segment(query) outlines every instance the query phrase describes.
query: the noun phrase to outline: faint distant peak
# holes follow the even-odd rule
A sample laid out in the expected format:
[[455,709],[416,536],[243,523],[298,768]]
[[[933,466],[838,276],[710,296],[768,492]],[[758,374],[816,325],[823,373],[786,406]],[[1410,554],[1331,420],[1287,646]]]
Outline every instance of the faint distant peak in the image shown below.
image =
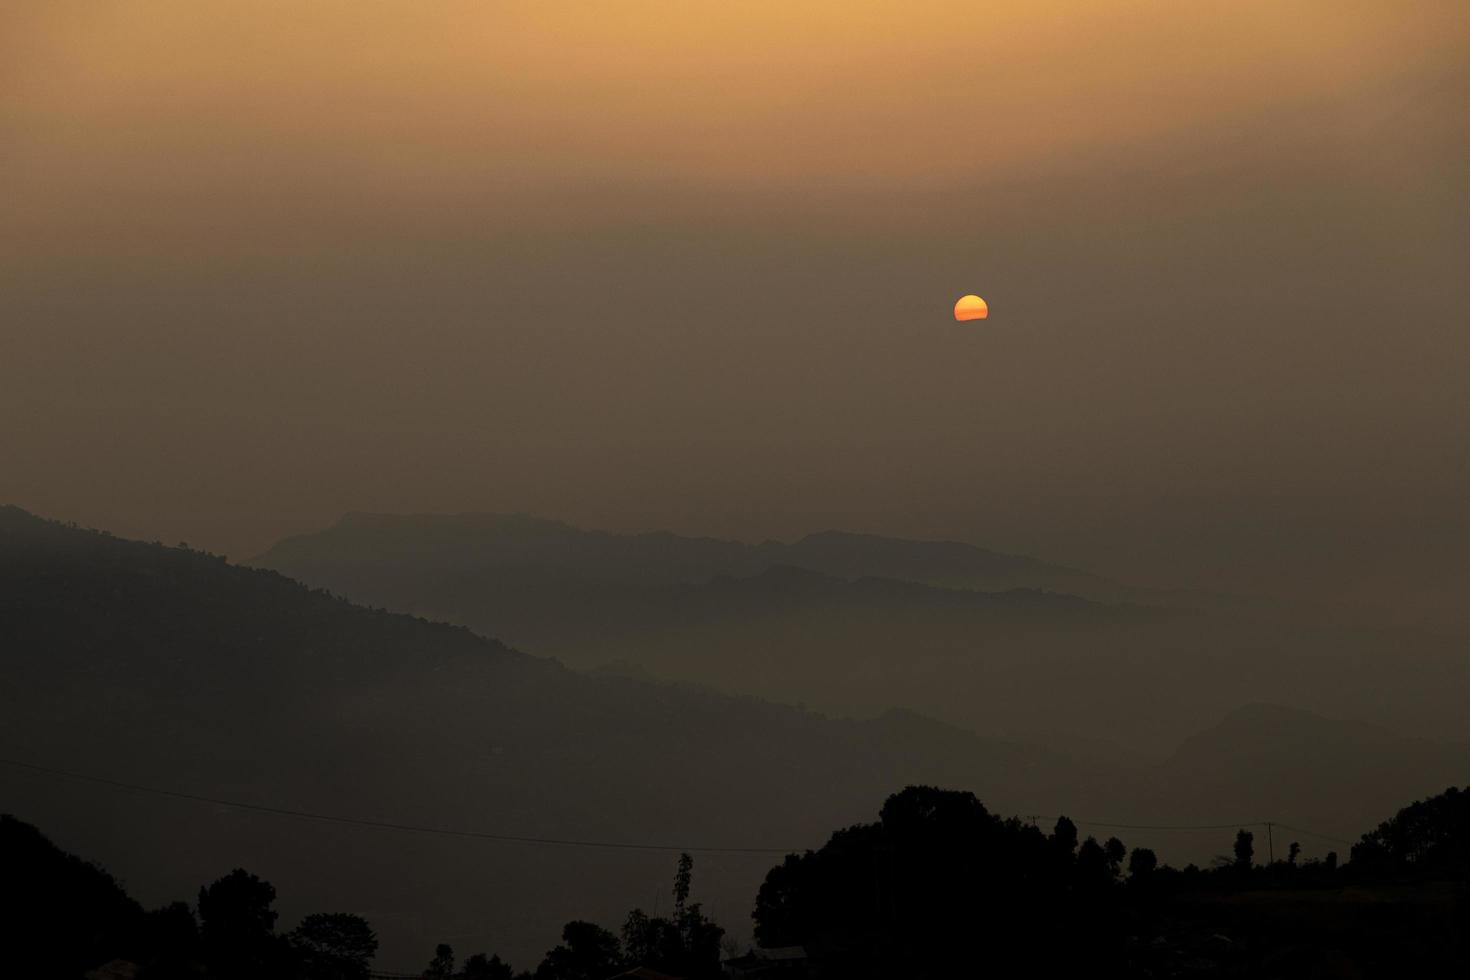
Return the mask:
[[1216,733],[1247,730],[1254,732],[1292,730],[1301,732],[1320,731],[1328,729],[1357,732],[1362,734],[1375,733],[1388,737],[1392,733],[1368,722],[1358,720],[1329,717],[1305,709],[1267,702],[1255,702],[1242,705],[1230,711],[1210,730]]
[[1020,558],[1024,560],[1035,560],[1001,552],[965,542],[949,539],[908,538],[864,532],[856,532],[837,529],[827,529],[806,534],[786,547],[799,547],[804,545],[843,546],[862,548],[875,546],[943,550],[959,552],[978,552],[1005,558]]
[[1357,719],[1324,716],[1309,710],[1272,703],[1247,703],[1228,712],[1215,724],[1185,739],[1178,748],[1174,761],[1206,765],[1205,760],[1233,759],[1248,756],[1262,758],[1310,757],[1316,752],[1355,746],[1364,752],[1394,744],[1417,743],[1421,740]]
[[557,529],[584,532],[581,528],[560,520],[541,517],[523,512],[398,513],[363,511],[350,511],[343,514],[331,528],[357,529],[361,528],[431,526],[465,528],[496,528],[511,527]]

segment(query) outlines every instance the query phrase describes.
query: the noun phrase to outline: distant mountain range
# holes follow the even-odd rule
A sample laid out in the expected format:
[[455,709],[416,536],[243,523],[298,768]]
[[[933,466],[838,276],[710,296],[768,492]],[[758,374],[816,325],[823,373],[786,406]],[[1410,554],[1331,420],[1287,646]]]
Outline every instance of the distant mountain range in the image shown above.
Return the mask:
[[[127,541],[0,507],[0,733],[1,757],[208,797],[393,822],[565,840],[786,849],[817,846],[832,828],[866,818],[885,795],[910,782],[974,789],[994,811],[1142,824],[1277,819],[1338,836],[1356,835],[1401,802],[1466,780],[1465,750],[1289,709],[1250,708],[1188,742],[1172,760],[1133,769],[1111,762],[1107,746],[1132,713],[1172,688],[1197,732],[1219,719],[1187,696],[1188,649],[1118,658],[1150,635],[1152,618],[1194,627],[1193,614],[1109,606],[1033,591],[991,594],[772,566],[743,578],[724,571],[702,584],[673,581],[650,561],[637,588],[686,601],[651,605],[634,619],[686,607],[697,622],[753,619],[765,639],[794,623],[789,644],[747,662],[753,675],[800,649],[801,625],[836,616],[853,641],[876,630],[881,641],[848,656],[851,673],[874,669],[873,652],[889,650],[892,704],[906,703],[905,670],[938,680],[946,662],[916,644],[888,646],[907,626],[932,643],[927,618],[964,627],[998,621],[1022,640],[1033,630],[1117,630],[1117,642],[1045,651],[1021,644],[1010,651],[1052,695],[985,666],[997,689],[984,703],[1019,702],[1010,717],[1057,718],[1074,709],[1093,726],[1089,740],[1056,738],[1054,747],[978,735],[911,711],[887,710],[868,720],[842,720],[698,687],[574,670],[456,627],[357,605],[265,570],[240,567],[198,552]],[[0,765],[0,809],[45,826],[60,846],[96,857],[148,905],[184,894],[240,865],[280,885],[285,922],[307,910],[336,909],[367,915],[383,937],[383,964],[417,964],[438,941],[501,951],[524,963],[548,949],[562,921],[585,916],[615,927],[628,907],[663,902],[674,854],[657,851],[484,841],[364,828],[250,812],[70,780]],[[755,888],[779,854],[697,852],[695,892],[728,928],[745,935]],[[1232,835],[1082,828],[1157,847],[1168,860],[1208,860]],[[1250,675],[1249,660],[1230,660],[1210,678],[1240,673],[1256,688],[1284,688],[1281,679]],[[1142,663],[1157,673],[1158,684],[1133,698],[1120,697]],[[720,656],[693,626],[677,647],[694,656]],[[1438,677],[1456,704],[1464,689],[1448,661]],[[957,647],[944,654],[994,662],[994,655]],[[772,603],[792,602],[795,620],[767,614]]]
[[560,521],[523,514],[472,513],[443,515],[349,513],[331,528],[286,538],[247,564],[286,570],[305,578],[351,578],[362,588],[380,586],[393,567],[484,575],[494,570],[535,579],[543,575],[607,585],[646,586],[703,584],[717,577],[748,578],[785,565],[844,579],[871,578],[907,581],[945,588],[995,592],[1026,589],[1065,593],[1104,602],[1126,602],[1300,621],[1308,615],[1340,622],[1351,610],[1302,606],[1259,596],[1244,596],[1198,591],[1137,588],[1076,568],[954,541],[905,539],[833,530],[809,534],[792,543],[769,541],[756,544],[658,531],[626,535],[585,529]]
[[975,731],[1067,748],[1095,740],[1116,759],[1158,760],[1202,723],[1247,702],[1270,700],[1332,715],[1362,718],[1425,737],[1470,739],[1470,725],[1457,692],[1470,689],[1470,660],[1463,642],[1404,631],[1296,622],[1274,610],[1235,614],[1210,598],[1138,592],[1076,570],[951,542],[923,542],[828,532],[787,544],[750,545],[667,534],[616,535],[523,516],[419,516],[351,515],[329,530],[285,540],[255,562],[359,601],[455,622],[578,667],[614,669],[861,716],[902,704]]
[[593,582],[651,586],[705,583],[719,576],[745,578],[786,565],[841,578],[886,578],[983,591],[1029,588],[1089,595],[1124,591],[1120,586],[1080,570],[955,542],[908,540],[835,531],[810,534],[793,543],[769,541],[756,545],[704,537],[687,537],[665,532],[622,534],[580,529],[567,523],[517,514],[403,515],[353,513],[323,532],[286,538],[250,564],[326,574],[350,568],[369,569],[392,566],[481,573],[492,568],[521,574],[538,570]]

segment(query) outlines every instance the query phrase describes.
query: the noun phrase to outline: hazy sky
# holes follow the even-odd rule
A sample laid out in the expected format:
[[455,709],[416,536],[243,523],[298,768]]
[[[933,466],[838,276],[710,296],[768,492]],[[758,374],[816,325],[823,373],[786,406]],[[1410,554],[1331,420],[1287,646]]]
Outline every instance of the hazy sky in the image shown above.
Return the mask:
[[[1380,596],[1452,606],[1470,599],[1470,334],[1470,113],[1470,3],[1446,2],[757,2],[268,0],[22,1],[0,9],[0,498],[51,516],[244,556],[352,510],[522,510],[615,529],[665,528],[757,539],[831,527],[958,538],[1078,564],[1143,583]],[[990,301],[990,320],[956,325],[949,309],[967,291]]]

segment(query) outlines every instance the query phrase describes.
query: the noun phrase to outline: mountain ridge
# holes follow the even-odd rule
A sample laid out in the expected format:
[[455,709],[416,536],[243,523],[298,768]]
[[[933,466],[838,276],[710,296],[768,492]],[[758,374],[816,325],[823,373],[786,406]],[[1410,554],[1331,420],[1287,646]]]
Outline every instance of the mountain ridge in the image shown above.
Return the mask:
[[[1281,756],[1286,773],[1318,755],[1343,762],[1261,786],[1258,748],[1230,742],[1209,762],[1174,753],[1174,764],[1128,768],[1097,749],[1078,762],[1061,734],[1050,744],[974,732],[915,709],[898,685],[871,719],[843,718],[680,684],[584,673],[453,626],[359,605],[269,571],[233,566],[214,555],[111,537],[5,509],[0,512],[0,646],[12,684],[0,689],[0,745],[30,762],[219,799],[427,826],[455,826],[550,838],[805,848],[857,820],[903,784],[972,788],[998,813],[1063,813],[1142,824],[1276,818],[1330,833],[1358,833],[1372,816],[1359,755],[1392,767],[1403,798],[1424,797],[1466,764],[1462,748],[1374,734],[1323,754],[1333,719],[1310,723]],[[59,844],[97,856],[151,902],[183,894],[240,863],[281,885],[288,915],[323,907],[352,908],[378,924],[387,959],[412,962],[441,940],[498,948],[524,960],[547,948],[555,924],[577,916],[610,923],[668,879],[664,857],[633,851],[520,849],[334,827],[50,780],[4,768],[0,786],[11,811],[54,829]],[[699,898],[723,921],[742,923],[768,859],[702,855]],[[1227,841],[1213,831],[1137,841],[1176,861],[1204,860]],[[1076,690],[1115,720],[1132,710],[1102,686],[1114,666],[1096,653]],[[1001,698],[1037,708],[1028,692],[1001,687]],[[1086,706],[1052,691],[1064,712]],[[420,912],[436,933],[414,926]]]
[[[1015,558],[1019,579],[956,582],[958,571],[988,569],[993,554],[971,546],[820,532],[793,545],[755,546],[666,535],[620,537],[529,517],[401,517],[356,516],[332,531],[290,539],[267,565],[356,599],[459,623],[586,670],[617,662],[660,678],[813,706],[838,715],[868,715],[900,702],[970,730],[1056,745],[1102,731],[1142,763],[1195,730],[1200,722],[1264,695],[1257,678],[1278,677],[1283,701],[1335,716],[1360,717],[1439,739],[1470,733],[1441,679],[1468,675],[1463,646],[1445,638],[1337,625],[1330,628],[1188,604],[1154,605],[1135,592],[1097,596],[1026,577],[1033,565]],[[1398,662],[1406,689],[1424,692],[1420,708],[1383,698],[1382,676]]]
[[[1095,779],[1056,754],[934,724],[829,718],[799,709],[683,687],[581,673],[454,626],[362,607],[271,571],[233,566],[216,556],[80,530],[7,508],[0,517],[0,646],[12,682],[0,691],[0,744],[33,763],[204,796],[432,826],[446,823],[548,837],[787,847],[815,846],[831,828],[860,818],[896,786],[917,782],[982,785],[991,799],[1057,799],[1062,787]],[[484,851],[467,867],[462,842],[379,836],[60,783],[6,769],[0,787],[18,814],[56,828],[57,839],[96,855],[151,899],[182,893],[222,873],[217,855],[247,864],[315,908],[339,906],[342,894],[365,894],[389,959],[416,958],[443,937],[418,933],[404,916],[412,908],[432,909],[427,921],[460,922],[469,908],[492,917],[482,930],[517,937],[493,944],[527,958],[550,945],[555,924],[583,915],[610,917],[645,899],[644,881],[665,881],[669,870],[658,854]],[[725,857],[705,864],[703,900],[729,921],[741,921],[766,865],[764,859]],[[484,888],[483,873],[519,897],[513,908]],[[394,882],[394,898],[373,897],[379,880]],[[97,804],[117,806],[113,820],[96,821]]]
[[[789,543],[770,539],[754,544],[706,536],[690,536],[659,530],[624,534],[583,528],[565,521],[522,513],[395,514],[376,512],[350,512],[322,531],[289,536],[245,563],[268,567],[317,559],[311,548],[325,539],[366,532],[375,536],[370,540],[356,542],[370,553],[356,556],[357,560],[402,560],[404,549],[422,551],[426,544],[413,545],[402,536],[407,533],[430,536],[423,540],[450,549],[456,557],[472,552],[483,562],[497,545],[508,550],[531,543],[539,546],[534,553],[514,552],[528,565],[533,558],[564,558],[568,551],[612,550],[622,557],[654,557],[671,555],[682,559],[669,581],[701,581],[719,573],[738,575],[772,565],[787,564],[844,577],[863,577],[863,563],[893,564],[938,559],[971,578],[1025,574],[1064,580],[1096,582],[1101,587],[1118,587],[1079,569],[949,540],[919,540],[831,529],[809,533]],[[539,533],[540,541],[527,541],[527,532]],[[882,574],[878,577],[905,578],[902,574]]]

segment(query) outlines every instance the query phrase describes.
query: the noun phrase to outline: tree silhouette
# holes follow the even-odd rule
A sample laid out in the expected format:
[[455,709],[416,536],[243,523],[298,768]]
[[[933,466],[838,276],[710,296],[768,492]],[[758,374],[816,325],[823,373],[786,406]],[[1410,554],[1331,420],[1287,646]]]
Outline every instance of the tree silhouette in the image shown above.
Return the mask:
[[290,941],[297,954],[303,976],[309,980],[362,980],[367,977],[370,965],[378,947],[377,937],[368,923],[359,916],[341,913],[316,913],[306,917],[290,935]]
[[[1308,970],[1323,956],[1348,954],[1375,976],[1458,976],[1470,969],[1470,952],[1463,940],[1470,918],[1459,858],[1470,840],[1470,819],[1459,791],[1407,806],[1354,849],[1360,859],[1338,872],[1336,853],[1298,868],[1300,845],[1292,841],[1285,861],[1256,873],[1252,833],[1237,833],[1234,861],[1222,857],[1215,871],[1161,867],[1153,850],[1087,837],[1070,863],[1058,862],[1059,839],[1017,819],[999,820],[969,794],[913,786],[887,800],[877,823],[838,830],[820,850],[789,856],[766,877],[755,910],[757,935],[808,947],[821,974],[863,980],[922,975],[1173,976],[1180,961],[1228,967],[1216,927],[1245,934],[1252,950]],[[365,980],[378,943],[367,921],[348,914],[310,914],[285,938],[275,935],[274,887],[240,868],[199,891],[199,929],[192,910],[181,902],[144,914],[104,871],[61,852],[24,823],[0,816],[0,892],[7,935],[7,974],[73,977],[114,958],[138,963],[146,980],[257,980]],[[666,919],[631,911],[621,941],[589,922],[571,921],[535,973],[535,980],[600,980],[639,966],[690,980],[718,977],[721,931],[692,899],[693,860],[682,854],[674,878],[675,916]],[[435,980],[532,980],[495,957],[476,953],[457,974],[452,948],[441,944],[423,977]],[[1303,927],[1300,893],[1335,881],[1364,896],[1332,903],[1342,919]],[[52,906],[57,881],[76,891],[78,918],[62,920]],[[1273,888],[1249,895],[1251,925],[1243,929],[1237,895],[1268,878]],[[1128,887],[1114,879],[1127,852]],[[1399,911],[1382,909],[1408,893],[1414,898]],[[1397,871],[1383,888],[1377,876]]]
[[666,940],[663,932],[667,921],[649,916],[638,907],[629,912],[622,928],[621,943],[625,959],[630,966],[643,965],[652,966],[661,960],[661,956]]
[[1112,880],[1113,872],[1106,850],[1093,837],[1088,836],[1078,849],[1075,867],[1076,881],[1080,887],[1094,890],[1106,885]]
[[1050,839],[1056,848],[1070,859],[1077,848],[1079,838],[1076,824],[1065,816],[1060,816],[1056,822]]
[[424,973],[426,980],[446,980],[454,975],[454,968],[455,960],[452,945],[441,943],[436,946],[435,953]]
[[682,917],[686,903],[689,897],[692,884],[692,876],[693,858],[687,853],[681,853],[678,862],[673,891],[675,901],[674,912],[676,920]]
[[1254,837],[1253,833],[1240,828],[1237,833],[1233,847],[1234,855],[1234,864],[1239,869],[1247,871],[1252,867],[1254,852],[1253,843]]
[[514,972],[508,964],[500,959],[498,955],[488,957],[483,953],[475,953],[463,963],[462,980],[513,980]]
[[674,918],[651,917],[636,907],[630,912],[622,928],[622,948],[624,961],[629,968],[644,966],[660,972],[683,977],[718,976],[723,929],[705,916],[699,903],[689,903],[692,886],[693,859],[687,854],[681,854],[677,867],[674,886]]
[[271,884],[242,869],[235,869],[228,875],[201,889],[198,902],[203,953],[212,975],[224,977],[254,977],[278,969],[282,951],[273,930],[277,915],[272,906],[277,893]]
[[535,974],[536,980],[604,980],[617,972],[622,964],[618,940],[613,934],[591,923],[579,920],[566,923],[562,933],[562,943],[548,952]]
[[1110,837],[1104,845],[1104,852],[1111,875],[1115,878],[1119,876],[1122,863],[1127,855],[1127,849],[1123,842],[1116,837]]
[[175,977],[193,976],[197,971],[196,963],[201,957],[198,925],[193,909],[185,902],[177,901],[148,913],[145,927],[149,948],[155,951],[147,973],[149,979],[168,980]]
[[[876,824],[859,825],[836,832],[819,851],[789,856],[769,873],[756,899],[755,922],[757,941],[764,945],[814,945],[843,951],[835,975],[856,976],[974,973],[978,950],[989,967],[1056,967],[1083,944],[1061,939],[1079,922],[1068,894],[1069,864],[1058,857],[1065,847],[1019,819],[999,820],[971,794],[918,786],[888,797]],[[1102,888],[1110,881],[1102,846],[1092,840]]]
[[1451,787],[1442,794],[1410,804],[1365,836],[1351,850],[1351,866],[1375,874],[1413,871],[1458,876],[1470,875],[1470,792]]

